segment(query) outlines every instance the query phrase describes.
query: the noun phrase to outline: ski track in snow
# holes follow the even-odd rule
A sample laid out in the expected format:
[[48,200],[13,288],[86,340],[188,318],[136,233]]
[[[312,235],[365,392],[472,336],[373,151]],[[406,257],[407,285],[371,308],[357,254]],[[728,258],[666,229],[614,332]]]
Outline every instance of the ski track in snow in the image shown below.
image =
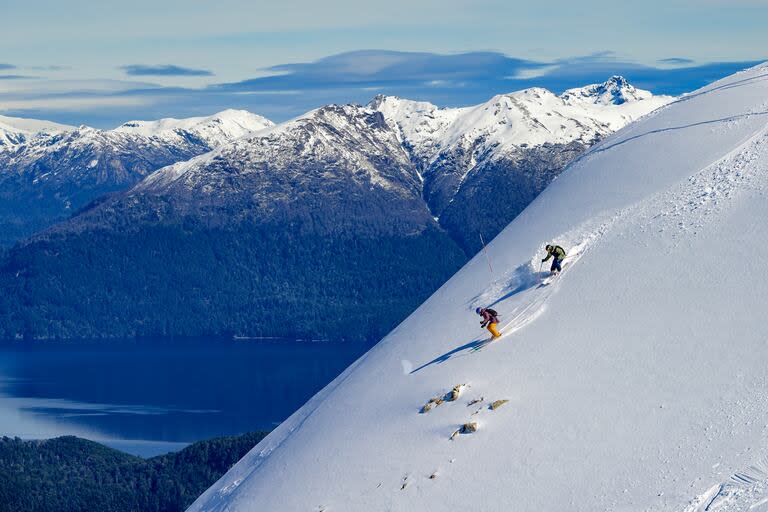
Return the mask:
[[768,131],[762,131],[725,157],[687,179],[683,184],[646,202],[640,226],[645,231],[653,231],[660,235],[673,229],[672,238],[679,244],[684,234],[696,234],[705,224],[722,212],[726,202],[735,198],[737,194],[748,190],[757,191],[760,183],[764,181],[760,179],[767,169],[753,164],[760,158],[765,159],[768,154]]
[[484,291],[469,301],[468,308],[472,312],[478,307],[491,307],[500,312],[500,330],[503,338],[521,329],[536,319],[545,310],[548,299],[559,287],[562,281],[575,265],[627,211],[623,210],[598,223],[593,222],[557,236],[553,242],[564,247],[567,253],[561,274],[548,283],[546,279],[549,275],[549,267],[551,259],[541,265],[541,260],[546,254],[543,249],[535,254],[529,261],[518,266],[514,271],[505,273],[502,277],[496,280]]
[[704,493],[698,496],[683,512],[710,512],[714,511],[725,512],[747,511],[752,512],[768,512],[768,459],[764,458],[746,469],[736,473],[723,482],[714,485]]
[[753,136],[732,152],[688,179],[677,187],[617,212],[594,228],[594,222],[558,236],[553,242],[565,247],[568,254],[565,261],[563,273],[547,286],[542,285],[543,278],[549,274],[548,269],[537,266],[545,254],[542,250],[530,260],[495,281],[482,293],[472,299],[467,305],[470,312],[479,307],[494,307],[500,314],[502,338],[528,325],[543,313],[549,298],[557,289],[569,270],[609,231],[629,214],[642,209],[641,228],[662,233],[670,229],[676,229],[679,233],[672,237],[679,242],[682,234],[691,231],[695,235],[707,221],[722,212],[725,202],[744,190],[756,190],[756,183],[762,183],[755,170],[754,162],[761,157],[768,157],[768,129]]

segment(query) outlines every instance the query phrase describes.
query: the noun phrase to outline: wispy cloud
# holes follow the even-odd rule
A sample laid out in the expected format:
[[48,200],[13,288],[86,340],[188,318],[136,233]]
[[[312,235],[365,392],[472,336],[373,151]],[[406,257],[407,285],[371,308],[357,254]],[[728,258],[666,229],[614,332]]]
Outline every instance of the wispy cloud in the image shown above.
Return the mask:
[[90,96],[86,97],[60,96],[55,97],[30,99],[0,100],[0,107],[6,109],[15,111],[42,110],[54,110],[63,111],[75,110],[117,107],[138,107],[145,106],[153,102],[150,98],[109,96],[97,97]]
[[497,52],[476,52],[448,55],[425,53],[366,50],[330,56],[311,63],[287,64],[272,67],[266,70],[277,74],[231,83],[212,86],[207,89],[214,92],[249,92],[291,90],[304,91],[306,95],[324,98],[324,102],[365,101],[372,91],[431,101],[448,106],[465,105],[484,101],[496,94],[537,86],[560,92],[568,88],[600,82],[615,74],[623,75],[636,85],[654,92],[675,95],[690,91],[738,70],[754,65],[760,61],[712,63],[693,66],[681,62],[674,68],[645,65],[622,59],[613,52],[607,51],[544,62],[513,58]]
[[213,76],[214,73],[208,70],[190,68],[174,65],[146,65],[134,64],[130,65],[121,66],[121,68],[127,75],[134,76]]
[[532,87],[544,87],[559,93],[568,88],[601,82],[615,74],[621,74],[638,87],[658,93],[675,95],[694,90],[717,79],[759,63],[755,61],[720,62],[694,65],[689,63],[645,65],[623,59],[609,51],[546,62],[519,59],[495,52],[475,52],[456,54],[364,50],[330,56],[313,62],[284,64],[262,70],[271,74],[237,82],[218,84],[200,88],[171,87],[136,81],[104,81],[8,80],[0,84],[0,111],[9,115],[43,118],[70,124],[92,124],[103,127],[116,126],[129,119],[204,115],[228,108],[248,109],[280,122],[322,105],[332,103],[365,103],[378,93],[429,101],[442,106],[461,106],[482,103],[497,94]]
[[44,66],[29,66],[25,68],[28,69],[40,71],[60,71],[71,70],[72,68],[68,66],[52,65],[48,65]]
[[691,59],[679,57],[670,57],[658,60],[658,63],[662,64],[681,65],[689,65],[695,62]]
[[536,70],[548,66],[544,63],[510,57],[497,52],[475,52],[447,55],[422,52],[400,52],[381,50],[362,50],[330,56],[311,63],[286,64],[270,67],[266,71],[277,74],[216,86],[221,89],[238,90],[280,89],[286,87],[304,89],[310,88],[315,89],[345,87],[370,87],[379,85],[384,87],[397,84],[430,84],[437,82],[448,84],[469,80],[482,81],[493,77],[514,75],[524,71]]

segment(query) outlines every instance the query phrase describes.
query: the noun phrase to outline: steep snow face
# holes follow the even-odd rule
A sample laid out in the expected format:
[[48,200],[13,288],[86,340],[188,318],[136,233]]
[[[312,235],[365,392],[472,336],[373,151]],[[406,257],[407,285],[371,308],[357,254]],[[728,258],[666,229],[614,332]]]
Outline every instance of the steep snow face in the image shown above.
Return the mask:
[[0,151],[14,145],[20,144],[31,138],[39,135],[43,136],[55,134],[75,129],[74,127],[42,120],[27,119],[4,116],[0,115]]
[[[190,511],[319,510],[489,510],[630,510],[677,511],[761,509],[766,502],[764,461],[768,451],[768,381],[766,377],[768,326],[759,313],[768,301],[761,256],[768,241],[768,100],[768,64],[729,77],[678,100],[600,142],[573,164],[488,246],[396,329],[260,443],[191,506]],[[563,275],[544,286],[539,269],[544,242],[560,243],[569,253]],[[473,308],[489,304],[500,313],[503,338],[488,345]],[[457,384],[460,396],[420,413],[429,399],[452,397]],[[494,410],[489,405],[498,400],[510,400]]]

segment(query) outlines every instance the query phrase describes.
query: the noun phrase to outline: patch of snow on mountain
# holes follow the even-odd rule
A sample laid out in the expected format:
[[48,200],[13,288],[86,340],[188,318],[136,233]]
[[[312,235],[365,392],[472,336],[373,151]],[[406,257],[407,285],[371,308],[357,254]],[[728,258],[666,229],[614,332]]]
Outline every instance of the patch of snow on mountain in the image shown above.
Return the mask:
[[261,116],[242,110],[229,109],[207,117],[197,117],[182,119],[167,118],[153,121],[130,121],[111,131],[118,133],[138,134],[145,137],[156,138],[179,136],[181,131],[197,135],[207,142],[215,146],[250,133],[274,126],[273,122]]
[[73,130],[74,127],[48,121],[12,117],[0,115],[0,151],[4,147],[20,144],[33,137],[40,135],[51,135]]

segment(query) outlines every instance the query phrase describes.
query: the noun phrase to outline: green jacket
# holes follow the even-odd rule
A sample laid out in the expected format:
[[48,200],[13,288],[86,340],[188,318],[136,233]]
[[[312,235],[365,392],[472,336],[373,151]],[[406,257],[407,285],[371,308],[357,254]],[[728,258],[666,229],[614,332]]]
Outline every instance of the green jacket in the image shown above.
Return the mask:
[[566,252],[563,248],[558,245],[554,245],[551,249],[547,251],[547,256],[541,262],[545,262],[553,256],[559,260],[566,258]]

